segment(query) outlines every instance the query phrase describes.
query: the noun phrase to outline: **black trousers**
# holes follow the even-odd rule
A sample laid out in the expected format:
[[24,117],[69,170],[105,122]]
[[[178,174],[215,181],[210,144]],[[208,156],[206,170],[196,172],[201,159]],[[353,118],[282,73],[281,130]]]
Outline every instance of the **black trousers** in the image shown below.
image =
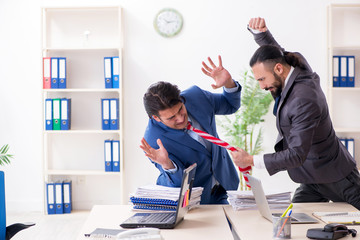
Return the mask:
[[301,184],[299,188],[297,188],[293,197],[292,202],[296,203],[305,202],[327,202],[331,201],[336,202],[346,202],[350,204],[359,210],[360,210],[360,176],[359,171],[355,167],[349,175],[342,179],[336,182],[323,184]]
[[210,202],[207,204],[229,204],[227,200],[227,193],[225,189],[219,184],[213,187],[211,191],[211,195]]

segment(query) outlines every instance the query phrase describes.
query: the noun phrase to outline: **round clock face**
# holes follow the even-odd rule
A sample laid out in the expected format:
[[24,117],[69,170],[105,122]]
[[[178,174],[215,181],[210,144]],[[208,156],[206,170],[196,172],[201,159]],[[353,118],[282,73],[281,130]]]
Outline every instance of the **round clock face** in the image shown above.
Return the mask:
[[154,20],[154,26],[157,32],[161,35],[165,37],[170,37],[174,36],[180,32],[182,28],[183,23],[183,19],[180,13],[173,9],[171,9],[167,8],[160,11],[156,16]]

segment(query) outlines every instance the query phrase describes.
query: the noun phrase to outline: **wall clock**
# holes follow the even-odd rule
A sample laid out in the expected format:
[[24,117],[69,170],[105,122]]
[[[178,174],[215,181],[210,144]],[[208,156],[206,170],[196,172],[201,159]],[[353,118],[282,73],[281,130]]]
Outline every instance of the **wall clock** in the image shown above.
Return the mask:
[[164,37],[172,37],[176,35],[181,31],[183,24],[183,20],[182,16],[177,10],[170,8],[165,8],[158,12],[154,20],[154,27],[159,34]]

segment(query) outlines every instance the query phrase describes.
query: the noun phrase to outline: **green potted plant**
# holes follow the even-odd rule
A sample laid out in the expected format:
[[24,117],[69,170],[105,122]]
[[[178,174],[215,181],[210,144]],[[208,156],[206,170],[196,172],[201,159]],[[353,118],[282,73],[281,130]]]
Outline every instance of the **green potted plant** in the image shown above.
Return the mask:
[[[271,94],[262,90],[250,71],[244,71],[239,82],[242,86],[241,97],[241,107],[235,114],[228,116],[217,116],[217,122],[224,131],[225,135],[225,140],[229,142],[233,146],[240,147],[252,155],[259,154],[262,150],[262,144],[263,136],[262,127],[258,124],[264,122],[263,116],[268,112],[270,104],[273,99]],[[240,172],[240,190],[248,190],[245,184],[242,174]]]
[[0,149],[0,165],[10,164],[10,158],[13,158],[13,155],[9,154],[8,155],[9,146],[10,145],[6,144]]

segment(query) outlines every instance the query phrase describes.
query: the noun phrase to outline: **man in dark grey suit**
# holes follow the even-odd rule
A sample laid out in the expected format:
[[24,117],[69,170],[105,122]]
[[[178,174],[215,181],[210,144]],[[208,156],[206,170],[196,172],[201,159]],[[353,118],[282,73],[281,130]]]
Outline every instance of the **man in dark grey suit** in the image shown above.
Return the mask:
[[311,68],[302,54],[286,52],[275,40],[267,28],[263,18],[252,18],[249,23],[249,28],[260,47],[254,54],[250,61],[254,76],[261,88],[270,91],[275,100],[274,113],[276,117],[276,124],[279,134],[275,148],[275,153],[253,156],[238,147],[238,152],[232,152],[233,159],[236,165],[240,167],[254,166],[258,168],[266,168],[269,174],[272,175],[283,170],[287,170],[290,177],[293,181],[301,184],[294,194],[292,202],[326,202],[330,200],[336,202],[347,202],[360,210],[360,176],[354,160],[335,134],[329,114],[326,99],[321,89],[319,76]]

